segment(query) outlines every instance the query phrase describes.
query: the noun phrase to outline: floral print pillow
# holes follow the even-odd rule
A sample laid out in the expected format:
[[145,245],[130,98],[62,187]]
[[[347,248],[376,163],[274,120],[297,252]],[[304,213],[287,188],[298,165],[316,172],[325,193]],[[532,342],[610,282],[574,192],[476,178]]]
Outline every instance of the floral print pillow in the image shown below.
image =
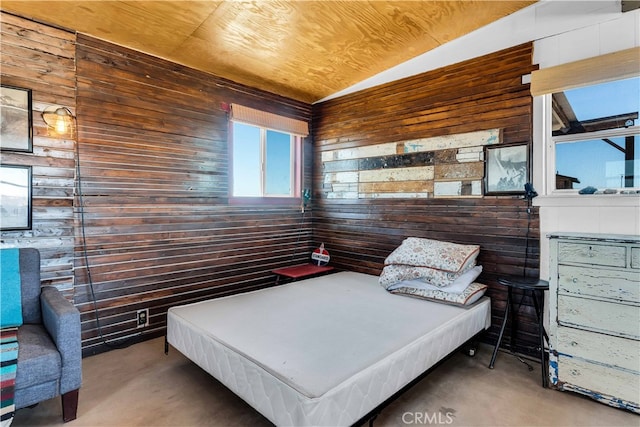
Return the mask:
[[403,287],[390,291],[395,294],[405,295],[424,299],[438,302],[442,302],[455,305],[467,306],[472,304],[483,296],[487,289],[486,285],[474,282],[467,287],[462,293],[454,293],[437,290],[431,290]]
[[464,245],[422,238],[409,237],[385,259],[385,265],[405,265],[419,267],[425,267],[433,269],[456,273],[466,270],[475,264],[476,259],[480,249],[479,245]]

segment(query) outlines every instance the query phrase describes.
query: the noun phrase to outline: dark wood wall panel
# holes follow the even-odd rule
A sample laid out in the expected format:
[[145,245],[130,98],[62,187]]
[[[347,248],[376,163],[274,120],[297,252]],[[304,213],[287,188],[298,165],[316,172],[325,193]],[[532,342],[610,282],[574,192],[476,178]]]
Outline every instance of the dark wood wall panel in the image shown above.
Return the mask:
[[64,106],[75,112],[75,35],[71,33],[26,20],[0,11],[0,79],[3,84],[32,90],[33,110],[33,153],[2,151],[0,155],[0,162],[4,164],[32,166],[32,230],[1,231],[0,247],[35,247],[41,252],[41,277],[43,285],[53,285],[59,288],[69,299],[73,298],[75,221],[73,205],[75,165],[74,157],[75,141],[74,134],[58,135],[47,127],[40,114],[44,109],[55,105]]
[[[532,147],[532,101],[528,85],[521,84],[521,76],[532,72],[532,44],[517,47],[393,82],[314,105],[313,114],[314,150],[314,240],[324,242],[332,257],[332,262],[336,267],[380,275],[385,257],[407,237],[413,236],[481,245],[478,261],[484,268],[479,280],[489,285],[488,295],[492,298],[493,322],[486,341],[495,342],[500,321],[505,308],[506,290],[496,282],[501,275],[523,275],[528,222],[527,205],[523,199],[511,196],[499,197],[340,200],[327,198],[323,184],[322,152],[332,150],[470,132],[488,129],[502,129],[502,143],[525,143]],[[535,314],[530,299],[524,298],[519,318],[520,337],[524,345],[521,350],[529,352],[536,345]],[[529,261],[526,276],[537,276],[539,267],[539,226],[537,209],[533,209],[531,216]],[[340,162],[332,162],[333,169]]]
[[[227,104],[237,103],[310,122],[311,106],[257,90],[79,34],[77,42],[77,94],[79,133],[79,156],[82,196],[76,199],[78,217],[82,219],[76,251],[76,303],[81,310],[85,354],[103,349],[103,339],[112,340],[139,334],[150,336],[163,333],[166,325],[166,311],[170,306],[273,285],[272,268],[306,261],[312,246],[311,215],[302,213],[299,205],[277,207],[228,205]],[[150,327],[144,330],[136,329],[136,310],[150,308]],[[310,188],[312,153],[307,140],[305,186]],[[96,325],[96,308],[100,320],[102,338]]]
[[[35,246],[43,253],[43,283],[57,285],[73,298],[82,313],[83,347],[86,354],[104,350],[103,338],[115,341],[127,337],[142,339],[163,334],[167,308],[174,305],[272,285],[271,268],[304,262],[315,245],[324,241],[336,267],[379,275],[386,256],[407,236],[419,236],[481,245],[482,281],[490,286],[495,321],[488,340],[496,339],[497,319],[504,312],[505,290],[496,283],[497,276],[522,272],[527,224],[526,202],[510,197],[443,199],[336,200],[324,198],[322,151],[497,128],[503,129],[503,143],[531,143],[531,97],[519,78],[531,71],[531,45],[526,45],[391,83],[313,106],[264,92],[94,39],[1,13],[2,83],[34,89],[34,154],[2,152],[1,163],[34,166],[34,229],[26,232],[2,232],[2,246]],[[313,139],[305,142],[305,188],[313,188],[313,209],[303,215],[298,207],[233,206],[228,203],[227,105],[234,102],[303,120],[313,120]],[[47,129],[38,112],[50,105],[68,106],[78,116],[79,190],[74,190],[76,137],[59,137]],[[538,215],[534,208],[530,232],[532,245],[527,276],[538,275]],[[531,301],[524,300],[520,325],[525,341],[535,342]],[[135,312],[149,307],[151,320],[150,328],[136,329]],[[102,338],[97,328],[96,312],[100,319]]]

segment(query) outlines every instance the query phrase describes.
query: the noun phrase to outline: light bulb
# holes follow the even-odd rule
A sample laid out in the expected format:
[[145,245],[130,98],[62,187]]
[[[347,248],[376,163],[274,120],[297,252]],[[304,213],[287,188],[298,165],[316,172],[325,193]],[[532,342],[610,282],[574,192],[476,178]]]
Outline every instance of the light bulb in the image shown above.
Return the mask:
[[56,120],[56,124],[55,126],[56,132],[61,133],[61,134],[66,133],[66,125],[65,120],[63,116],[59,116]]
[[68,112],[66,109],[62,108],[57,108],[56,111],[56,116],[57,114],[55,128],[58,133],[62,134],[66,133],[67,129],[67,124]]

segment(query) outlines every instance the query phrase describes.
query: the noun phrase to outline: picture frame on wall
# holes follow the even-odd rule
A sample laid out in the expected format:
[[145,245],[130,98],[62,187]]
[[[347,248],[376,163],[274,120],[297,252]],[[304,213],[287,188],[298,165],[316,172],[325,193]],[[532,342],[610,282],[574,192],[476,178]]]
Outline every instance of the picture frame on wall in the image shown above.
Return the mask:
[[32,226],[32,170],[31,166],[25,166],[0,164],[0,230],[29,230]]
[[32,93],[31,89],[27,89],[4,85],[0,85],[0,150],[4,151],[33,152],[33,128],[32,105]]
[[486,146],[485,157],[485,195],[515,195],[524,194],[524,187],[525,183],[529,182],[529,152],[527,143],[517,145],[504,145]]

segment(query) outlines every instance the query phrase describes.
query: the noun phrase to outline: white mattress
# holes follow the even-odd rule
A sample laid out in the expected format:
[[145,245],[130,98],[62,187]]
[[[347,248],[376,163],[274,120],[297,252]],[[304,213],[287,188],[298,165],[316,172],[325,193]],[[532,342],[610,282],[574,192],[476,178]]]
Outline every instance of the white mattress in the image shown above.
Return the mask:
[[168,312],[167,337],[169,343],[242,398],[276,425],[351,425],[478,332],[490,326],[490,306],[488,298],[484,298],[469,309],[390,294],[378,284],[378,277],[359,273],[343,272],[271,288],[172,308]]

